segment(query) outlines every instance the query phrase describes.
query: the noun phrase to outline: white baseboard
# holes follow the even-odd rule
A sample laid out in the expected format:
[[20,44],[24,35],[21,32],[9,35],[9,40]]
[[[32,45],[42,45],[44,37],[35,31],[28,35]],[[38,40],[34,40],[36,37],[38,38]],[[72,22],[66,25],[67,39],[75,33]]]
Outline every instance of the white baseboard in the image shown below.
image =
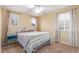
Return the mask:
[[74,46],[71,44],[69,44],[65,42],[59,41],[60,43],[65,44],[70,46]]

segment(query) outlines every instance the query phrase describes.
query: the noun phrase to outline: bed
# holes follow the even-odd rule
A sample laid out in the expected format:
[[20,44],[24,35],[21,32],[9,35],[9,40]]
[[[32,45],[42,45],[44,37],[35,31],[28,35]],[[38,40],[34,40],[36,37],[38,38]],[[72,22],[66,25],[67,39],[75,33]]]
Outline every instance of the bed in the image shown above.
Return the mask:
[[30,53],[37,50],[38,48],[46,44],[49,44],[50,43],[49,34],[48,32],[20,32],[22,33],[18,33],[17,36],[18,36],[17,41],[23,46],[23,50],[27,52],[28,53]]

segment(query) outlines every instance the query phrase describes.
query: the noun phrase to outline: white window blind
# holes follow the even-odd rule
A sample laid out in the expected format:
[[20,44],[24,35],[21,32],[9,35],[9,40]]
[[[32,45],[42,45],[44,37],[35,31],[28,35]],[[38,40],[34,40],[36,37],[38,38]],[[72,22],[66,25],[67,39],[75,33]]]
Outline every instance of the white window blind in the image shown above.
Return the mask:
[[71,12],[65,12],[67,13],[58,14],[58,29],[63,30],[67,30],[71,29],[72,25],[71,27],[72,20],[72,16],[71,18],[72,15]]
[[33,17],[31,18],[32,26],[36,26],[36,18]]
[[31,19],[32,26],[32,30],[36,30],[36,24],[37,26],[36,22],[36,18],[34,17],[33,17]]

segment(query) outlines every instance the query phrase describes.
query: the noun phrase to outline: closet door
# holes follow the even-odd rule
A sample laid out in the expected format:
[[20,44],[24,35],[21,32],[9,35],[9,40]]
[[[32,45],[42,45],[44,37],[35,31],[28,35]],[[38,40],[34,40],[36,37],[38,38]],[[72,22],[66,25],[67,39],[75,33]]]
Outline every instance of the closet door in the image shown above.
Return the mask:
[[69,45],[73,45],[73,41],[72,34],[73,33],[72,30],[73,30],[72,27],[72,13],[71,15],[72,12],[70,10],[69,12],[65,12],[65,13],[58,14],[57,21],[58,19],[58,30],[57,28],[59,35],[58,33],[59,41],[59,42]]
[[74,46],[79,47],[79,8],[75,8],[74,10],[73,8],[73,18],[74,30],[74,35],[75,33],[74,37],[75,35],[74,40]]
[[76,36],[77,42],[76,40],[78,48],[79,46],[79,8],[78,8],[75,13],[76,13],[76,29],[75,31],[76,33],[75,32]]

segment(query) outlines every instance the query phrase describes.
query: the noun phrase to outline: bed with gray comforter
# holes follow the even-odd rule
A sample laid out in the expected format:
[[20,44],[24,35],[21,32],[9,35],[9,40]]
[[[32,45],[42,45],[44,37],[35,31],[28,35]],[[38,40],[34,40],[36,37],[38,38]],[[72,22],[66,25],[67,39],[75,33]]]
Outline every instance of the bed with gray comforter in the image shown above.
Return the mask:
[[17,41],[23,46],[23,50],[27,52],[28,53],[34,52],[33,51],[41,46],[43,46],[43,44],[47,44],[47,42],[50,43],[49,34],[48,32],[22,32],[24,33],[19,33],[17,34],[18,38]]

